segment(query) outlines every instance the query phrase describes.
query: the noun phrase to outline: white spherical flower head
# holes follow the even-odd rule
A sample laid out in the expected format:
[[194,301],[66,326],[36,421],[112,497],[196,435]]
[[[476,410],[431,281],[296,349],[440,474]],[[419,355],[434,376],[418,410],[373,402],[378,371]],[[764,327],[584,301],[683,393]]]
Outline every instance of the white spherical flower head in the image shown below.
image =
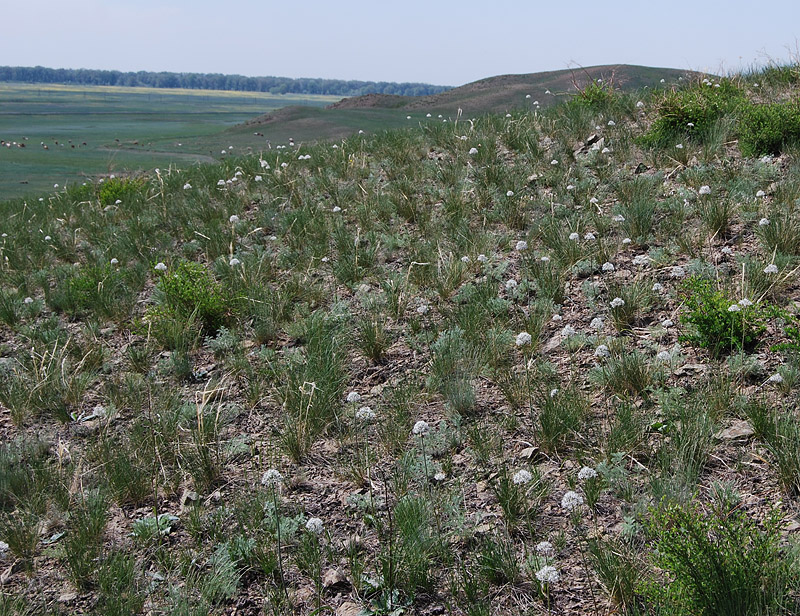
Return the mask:
[[741,308],[738,304],[733,304],[728,307],[728,311],[731,312],[738,312],[742,309]]
[[774,264],[769,264],[764,268],[763,272],[767,274],[777,274],[778,272],[778,267]]
[[553,398],[559,393],[559,389],[557,388],[553,388],[549,393],[549,397],[552,398]]
[[602,344],[595,349],[594,356],[601,358],[610,356],[610,350],[606,345]]
[[356,418],[362,421],[367,422],[372,421],[376,416],[374,411],[368,406],[362,406],[356,413]]
[[509,279],[505,284],[505,290],[510,291],[517,287],[517,281],[513,279]]
[[433,479],[438,482],[443,482],[446,478],[446,476],[444,472],[440,471],[434,475]]
[[553,166],[555,166],[559,164],[559,161],[557,159],[553,159],[550,164]]
[[521,240],[516,243],[515,248],[516,251],[523,251],[528,249],[528,244],[525,240]]
[[652,289],[653,292],[662,292],[664,289],[663,284],[657,282],[653,284]]
[[532,341],[532,336],[527,332],[520,332],[516,337],[515,344],[516,342],[516,346],[523,346],[530,345]]
[[677,149],[683,149],[683,147],[684,147],[682,143],[677,143],[675,147]]
[[590,323],[590,328],[591,328],[598,331],[603,329],[604,325],[604,323],[603,319],[599,317],[594,317]]
[[566,186],[566,190],[569,191],[573,191],[575,188],[576,187],[572,184],[570,184]]
[[361,401],[361,397],[359,393],[355,391],[352,391],[347,394],[346,401],[349,403],[357,403]]
[[621,307],[625,305],[625,301],[622,298],[618,297],[614,297],[610,303],[611,308],[614,309]]
[[474,147],[473,147],[469,150],[468,154],[473,156],[478,154],[478,149]]
[[578,479],[582,481],[586,481],[598,477],[598,474],[596,470],[592,468],[587,466],[583,466],[578,473]]
[[563,317],[559,314],[554,314],[552,317],[552,321],[557,322],[558,322],[562,321]]
[[324,523],[319,517],[313,517],[308,519],[305,525],[306,529],[311,533],[316,535],[320,535],[324,530]]
[[562,337],[567,338],[568,338],[577,334],[576,330],[570,325],[566,325],[562,328],[561,333]]
[[580,236],[577,232],[572,232],[571,234],[570,232],[569,238],[570,240],[575,241],[579,240]]
[[609,262],[605,262],[602,266],[602,271],[605,272],[612,272],[616,269],[615,268],[613,264]]
[[632,239],[627,237],[622,240],[622,244],[627,245],[632,243]]
[[738,301],[738,304],[743,307],[749,307],[753,305],[753,302],[747,298],[742,298],[742,299]]
[[512,482],[516,485],[522,485],[526,484],[532,480],[532,474],[528,471],[524,469],[518,471],[514,474],[512,478]]
[[156,264],[154,268],[156,271],[163,272],[167,270],[167,266],[162,262],[160,262]]
[[276,487],[283,481],[283,477],[279,471],[273,468],[264,472],[261,479],[261,484],[268,487]]
[[507,197],[512,197],[514,196],[514,192],[512,190],[508,190],[506,194]]
[[674,266],[670,271],[670,276],[673,278],[681,278],[686,275],[684,274],[686,273],[684,268],[680,266]]
[[423,436],[430,431],[430,427],[428,423],[424,420],[420,420],[415,423],[412,429],[412,433],[415,435]]
[[554,552],[554,547],[552,543],[548,541],[541,541],[534,547],[537,553],[543,556],[551,556]]
[[699,194],[702,195],[708,195],[711,193],[711,189],[709,185],[704,185],[699,188]]
[[555,583],[559,581],[560,577],[558,570],[554,567],[550,565],[546,565],[536,572],[535,575],[538,581],[544,584],[550,584]]
[[764,217],[759,220],[758,225],[764,227],[762,226],[767,226],[770,224],[770,220],[768,218]]
[[581,495],[574,491],[567,491],[562,498],[561,503],[561,507],[567,511],[572,511],[584,503],[584,499]]
[[758,190],[756,194],[756,197],[759,198],[764,198],[766,195],[765,191],[761,190]]
[[668,362],[671,360],[671,356],[669,352],[664,350],[665,351],[660,351],[656,356],[656,360],[663,362]]
[[625,217],[623,215],[619,214],[615,215],[612,219],[614,222],[620,223],[625,221]]
[[184,184],[183,188],[184,190],[188,190],[192,188],[191,184],[187,182],[187,183]]
[[587,232],[584,236],[584,239],[588,241],[592,241],[596,239],[595,235],[591,232]]
[[115,266],[119,264],[119,260],[117,258],[113,258],[110,260],[110,264],[113,266]]
[[231,224],[235,224],[239,222],[240,220],[240,218],[236,215],[234,214],[229,217],[229,221]]
[[640,109],[644,107],[644,102],[642,101],[638,101],[637,100],[636,107]]
[[234,267],[240,265],[241,263],[241,261],[237,258],[234,257],[230,259],[229,264],[230,267]]
[[674,326],[674,322],[670,319],[664,319],[661,323],[662,327],[667,328],[673,327]]
[[257,182],[262,182],[263,179],[261,175],[257,175],[254,177],[254,181]]
[[416,312],[421,315],[425,315],[429,311],[429,307],[428,306],[423,304],[417,307]]
[[548,263],[551,261],[550,257],[545,255],[540,258],[540,261],[543,263]]
[[778,384],[782,383],[784,379],[780,373],[775,373],[768,378],[768,382],[776,384]]
[[607,124],[609,126],[614,126],[616,125],[615,121],[611,120],[609,120]]
[[28,305],[33,303],[34,301],[32,297],[25,297],[23,301],[24,304]]
[[44,238],[45,241],[51,241],[52,239],[53,238],[49,235],[46,235]]
[[225,186],[226,184],[225,180],[223,179],[219,179],[217,183],[218,186]]
[[477,258],[478,261],[482,263],[484,263],[488,262],[488,257],[484,254],[479,254]]
[[461,262],[466,264],[470,262],[470,257],[465,255],[460,258]]
[[270,169],[270,165],[269,164],[266,160],[260,159],[260,165],[262,169]]

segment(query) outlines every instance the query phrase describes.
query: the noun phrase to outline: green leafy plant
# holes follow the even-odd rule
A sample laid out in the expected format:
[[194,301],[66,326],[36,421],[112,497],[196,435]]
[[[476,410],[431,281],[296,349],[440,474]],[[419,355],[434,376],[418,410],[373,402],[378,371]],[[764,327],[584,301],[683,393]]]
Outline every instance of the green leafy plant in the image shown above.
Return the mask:
[[800,103],[794,102],[755,105],[747,105],[741,109],[739,123],[739,148],[744,156],[778,155],[789,145],[800,143]]
[[216,332],[224,323],[229,311],[228,301],[219,285],[213,281],[205,267],[198,263],[182,260],[174,267],[163,275],[158,282],[158,288],[163,297],[163,303],[172,311],[179,316],[185,318],[194,315],[207,332]]

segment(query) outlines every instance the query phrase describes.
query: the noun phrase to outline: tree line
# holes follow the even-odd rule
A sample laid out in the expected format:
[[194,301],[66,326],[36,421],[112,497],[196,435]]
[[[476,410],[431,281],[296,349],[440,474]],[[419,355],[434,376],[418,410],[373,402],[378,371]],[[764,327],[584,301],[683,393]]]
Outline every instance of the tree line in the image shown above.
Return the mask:
[[366,81],[326,79],[317,78],[251,77],[236,75],[193,73],[151,72],[144,71],[126,72],[110,70],[78,69],[53,69],[40,66],[32,67],[0,66],[0,82],[49,83],[163,88],[201,89],[256,92],[267,92],[273,94],[310,94],[348,96],[356,96],[373,93],[413,96],[424,96],[446,91],[449,87],[417,83],[372,82]]

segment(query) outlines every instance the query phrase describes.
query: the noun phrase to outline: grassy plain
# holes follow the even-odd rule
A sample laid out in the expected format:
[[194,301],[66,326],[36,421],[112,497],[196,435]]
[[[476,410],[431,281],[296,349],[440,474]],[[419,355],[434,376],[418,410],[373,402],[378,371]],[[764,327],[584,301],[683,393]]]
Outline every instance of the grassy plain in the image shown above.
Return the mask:
[[25,147],[0,147],[0,197],[9,198],[52,188],[53,184],[71,183],[101,174],[148,170],[173,163],[207,162],[220,157],[222,144],[253,148],[266,147],[266,142],[250,132],[246,140],[242,132],[233,141],[213,136],[252,117],[289,105],[325,106],[340,97],[322,96],[274,95],[259,93],[172,89],[129,88],[106,86],[85,86],[3,83],[0,87],[0,139],[9,142],[25,143]]

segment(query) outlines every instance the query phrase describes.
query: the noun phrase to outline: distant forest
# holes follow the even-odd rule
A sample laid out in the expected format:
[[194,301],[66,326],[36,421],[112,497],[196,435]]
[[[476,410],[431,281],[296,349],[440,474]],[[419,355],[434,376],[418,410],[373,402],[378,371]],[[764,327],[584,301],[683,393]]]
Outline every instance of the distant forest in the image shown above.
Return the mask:
[[308,94],[350,96],[357,96],[371,93],[390,94],[409,96],[425,96],[448,90],[448,86],[437,86],[419,83],[404,83],[351,81],[315,78],[249,77],[239,75],[157,72],[127,72],[85,69],[54,69],[43,67],[19,67],[1,66],[0,71],[0,82],[44,83],[166,88],[201,89],[258,92],[268,92],[272,94]]

